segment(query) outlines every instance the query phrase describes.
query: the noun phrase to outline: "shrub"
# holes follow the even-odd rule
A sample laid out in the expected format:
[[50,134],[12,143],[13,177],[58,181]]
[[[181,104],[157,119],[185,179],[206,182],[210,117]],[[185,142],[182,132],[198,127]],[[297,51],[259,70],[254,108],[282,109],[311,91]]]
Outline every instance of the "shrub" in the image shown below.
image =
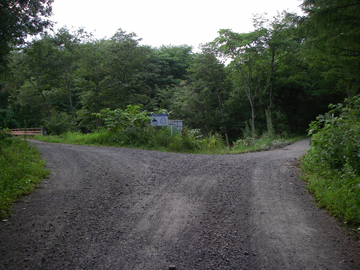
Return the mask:
[[58,113],[54,111],[52,116],[47,118],[44,122],[44,127],[45,125],[48,134],[56,135],[60,135],[60,134],[75,130],[75,125],[71,116],[66,114],[65,112]]
[[100,113],[94,114],[105,122],[105,127],[113,131],[124,130],[124,129],[144,127],[149,125],[150,121],[149,113],[146,111],[141,109],[141,105],[128,105],[125,110],[118,109],[113,111],[107,108],[100,111]]
[[318,119],[310,124],[309,133],[311,136],[311,149],[303,156],[302,163],[302,167],[306,174],[304,177],[308,183],[308,187],[318,201],[320,206],[324,207],[337,217],[353,223],[360,223],[360,98],[356,97],[352,99],[345,100],[345,104],[330,105],[331,110],[327,114],[319,116]]
[[360,175],[360,97],[355,98],[350,100],[346,100],[346,106],[339,104],[330,106],[331,110],[329,113],[324,116],[319,116],[316,121],[315,121],[310,124],[309,135],[311,135],[311,149],[307,155],[320,165],[330,166],[331,170],[336,170],[343,171],[346,165],[353,169],[357,175]]

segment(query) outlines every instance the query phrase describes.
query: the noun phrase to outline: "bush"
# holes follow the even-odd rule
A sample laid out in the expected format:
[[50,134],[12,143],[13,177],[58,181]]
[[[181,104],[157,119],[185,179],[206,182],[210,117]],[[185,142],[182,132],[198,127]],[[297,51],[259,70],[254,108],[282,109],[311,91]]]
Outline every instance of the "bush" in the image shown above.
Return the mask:
[[311,147],[302,160],[302,168],[307,174],[303,177],[309,182],[308,187],[318,201],[320,206],[324,207],[336,216],[349,222],[356,223],[360,223],[360,98],[356,97],[349,100],[345,100],[345,104],[330,105],[331,110],[327,114],[319,116],[318,119],[310,124],[309,133],[311,136]]
[[345,108],[342,104],[335,105],[331,105],[331,111],[324,116],[319,116],[316,121],[315,121],[310,124],[309,135],[311,135],[311,149],[308,155],[310,157],[321,166],[328,166],[333,170],[343,171],[345,167],[350,168],[358,175],[360,175],[360,97],[355,98],[350,100],[346,100],[346,104]]
[[75,125],[71,116],[66,114],[65,112],[58,113],[54,111],[52,116],[47,118],[44,122],[44,127],[45,125],[48,134],[56,135],[60,135],[60,134],[75,130]]
[[6,128],[12,128],[19,127],[20,125],[18,121],[16,120],[16,116],[14,112],[14,111],[7,109],[0,109],[0,129],[1,127]]
[[112,131],[124,130],[127,129],[144,127],[150,125],[150,117],[148,111],[142,110],[140,105],[128,105],[125,110],[118,109],[116,110],[104,109],[99,112],[101,113],[94,114],[105,122],[105,127]]

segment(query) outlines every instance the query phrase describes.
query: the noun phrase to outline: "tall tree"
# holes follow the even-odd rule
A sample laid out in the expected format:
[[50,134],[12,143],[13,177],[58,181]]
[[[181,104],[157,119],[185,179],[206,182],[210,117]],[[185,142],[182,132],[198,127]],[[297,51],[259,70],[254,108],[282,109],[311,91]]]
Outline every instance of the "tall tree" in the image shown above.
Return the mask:
[[276,70],[280,63],[286,61],[283,56],[285,55],[299,45],[299,39],[297,35],[296,27],[297,15],[289,13],[285,11],[271,18],[267,18],[263,15],[254,16],[253,20],[255,28],[263,33],[263,38],[267,49],[266,52],[266,56],[269,64],[267,73],[268,95],[269,99],[267,108],[269,119],[269,127],[273,126],[272,112],[273,106],[274,82]]
[[360,39],[360,2],[357,0],[305,0],[303,3],[303,9],[308,15],[302,19],[306,35],[306,42],[317,56],[316,62],[320,60],[329,67],[324,71],[325,77],[337,77],[337,87],[341,89],[346,89],[348,97],[360,93],[360,68],[359,64],[360,48],[359,37]]
[[32,41],[22,52],[12,52],[12,60],[10,66],[13,76],[12,83],[8,83],[7,88],[11,88],[13,95],[17,97],[17,102],[24,107],[32,107],[36,106],[41,108],[43,117],[50,117],[52,109],[51,100],[53,96],[52,92],[52,88],[55,82],[56,74],[54,67],[54,48],[51,35],[45,34],[40,38],[42,39]]
[[[41,113],[45,119],[56,119],[60,113],[71,115],[71,126],[75,128],[77,123],[74,96],[78,92],[75,88],[77,80],[78,58],[78,50],[81,32],[70,33],[67,29],[63,28],[53,35],[45,33],[39,38],[34,40],[25,48],[21,51],[13,53],[13,61],[11,64],[13,76],[13,83],[8,83],[7,88],[12,88],[12,90],[22,108],[31,107],[41,108]],[[21,83],[15,83],[21,79]]]
[[265,56],[266,46],[264,36],[265,29],[256,30],[252,32],[243,34],[233,32],[228,29],[223,29],[219,31],[220,36],[216,38],[215,43],[223,54],[231,59],[229,66],[232,72],[231,78],[234,84],[234,86],[244,90],[251,106],[252,124],[253,131],[255,129],[255,102],[263,82],[266,68]]
[[184,80],[188,80],[188,72],[187,70],[192,62],[193,57],[192,52],[192,46],[183,45],[181,46],[161,46],[160,48],[150,49],[148,55],[147,63],[144,67],[144,76],[146,80],[146,84],[152,89],[152,108],[148,108],[153,110],[153,107],[159,107],[165,109],[169,109],[170,107],[172,93],[176,86],[180,84]]
[[177,84],[183,80],[186,80],[187,70],[191,64],[193,55],[192,54],[192,47],[187,45],[182,45],[180,46],[163,46],[158,49],[160,58],[162,61],[163,68],[162,71],[167,78],[172,80],[174,80],[170,83]]
[[68,100],[71,114],[75,129],[77,129],[77,123],[74,105],[73,94],[75,86],[75,81],[77,78],[76,72],[79,67],[79,45],[81,41],[83,33],[85,33],[81,29],[71,34],[68,29],[62,28],[57,32],[53,38],[54,52],[54,64],[53,68],[56,72],[56,83],[54,87],[59,89],[60,91],[64,93]]
[[108,52],[106,64],[108,76],[106,77],[107,82],[105,90],[108,98],[104,101],[108,107],[117,108],[124,108],[129,104],[138,103],[138,100],[141,99],[142,89],[142,80],[141,73],[145,63],[146,55],[143,49],[139,45],[140,40],[135,33],[126,34],[126,31],[119,29],[115,34],[108,42]]
[[54,0],[0,0],[0,72],[3,71],[6,66],[8,55],[14,46],[20,45],[24,43],[27,36],[38,34],[52,23],[46,18],[50,16],[52,11],[51,5]]
[[102,102],[105,99],[104,94],[104,80],[107,75],[106,68],[106,57],[108,52],[107,49],[108,47],[105,40],[92,40],[84,44],[82,44],[79,49],[80,58],[78,71],[79,73],[81,88],[81,108],[78,112],[78,115],[81,120],[80,125],[85,126],[87,130],[96,129],[99,127],[99,118],[92,115],[94,113],[99,113],[103,107]]
[[[216,51],[212,50],[211,45],[210,44],[202,46],[202,52],[196,55],[189,69],[190,73],[195,77],[204,88],[209,88],[211,92],[210,98],[211,96],[215,96],[218,104],[217,109],[219,110],[221,118],[221,125],[222,131],[225,136],[227,142],[229,145],[228,135],[226,126],[225,122],[224,103],[224,99],[227,95],[228,86],[227,81],[225,70],[225,65],[217,57]],[[217,121],[214,118],[213,121]]]
[[213,106],[208,102],[209,90],[210,89],[202,87],[195,83],[190,83],[186,81],[182,81],[180,84],[174,87],[170,108],[173,117],[184,120],[189,127],[197,129],[200,128],[203,133],[207,135],[213,130],[213,125],[216,124],[214,120],[214,113]]

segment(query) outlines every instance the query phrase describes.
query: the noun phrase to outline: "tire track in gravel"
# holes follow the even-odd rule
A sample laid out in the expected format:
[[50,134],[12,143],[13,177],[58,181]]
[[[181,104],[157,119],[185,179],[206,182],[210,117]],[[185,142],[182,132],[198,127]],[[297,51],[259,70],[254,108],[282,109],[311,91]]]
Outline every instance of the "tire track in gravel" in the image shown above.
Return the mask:
[[0,222],[0,269],[168,269],[169,265],[174,265],[179,269],[357,269],[359,265],[359,244],[344,234],[336,222],[313,204],[311,196],[307,193],[292,164],[308,147],[308,141],[299,142],[283,149],[265,152],[223,156],[178,154],[120,148],[80,146],[34,142],[34,145],[39,149],[51,172],[51,177],[45,180],[35,192],[16,205],[14,213],[8,222]]

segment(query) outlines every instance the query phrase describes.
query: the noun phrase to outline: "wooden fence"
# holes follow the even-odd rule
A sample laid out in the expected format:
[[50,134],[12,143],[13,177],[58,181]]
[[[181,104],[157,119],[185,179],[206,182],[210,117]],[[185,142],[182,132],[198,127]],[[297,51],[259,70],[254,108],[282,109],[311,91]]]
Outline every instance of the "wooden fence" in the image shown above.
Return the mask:
[[19,128],[17,129],[9,129],[12,135],[16,136],[20,136],[24,135],[28,136],[39,135],[44,135],[44,130],[41,128]]

